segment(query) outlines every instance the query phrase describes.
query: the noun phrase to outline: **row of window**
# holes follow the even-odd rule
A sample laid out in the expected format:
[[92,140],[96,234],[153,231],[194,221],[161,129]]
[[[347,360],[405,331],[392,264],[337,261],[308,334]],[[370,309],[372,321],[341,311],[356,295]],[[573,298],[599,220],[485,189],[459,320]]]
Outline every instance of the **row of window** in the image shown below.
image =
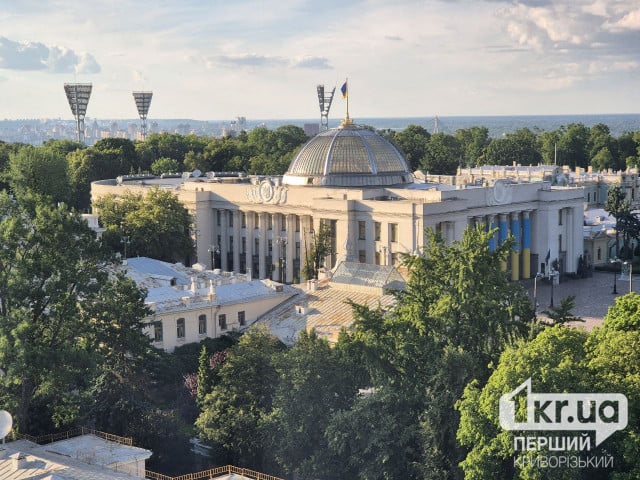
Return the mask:
[[[389,223],[389,240],[392,242],[398,242],[398,224],[394,223]],[[358,240],[367,240],[366,231],[366,221],[358,221]],[[381,222],[374,222],[374,241],[381,241]]]
[[[176,335],[178,339],[184,339],[186,335],[186,326],[184,318],[178,318],[176,322]],[[163,342],[163,324],[160,320],[154,323],[154,342]],[[207,316],[203,314],[198,317],[198,335],[206,335],[207,331]],[[221,330],[227,330],[227,314],[218,314],[218,323]],[[239,326],[244,326],[246,321],[245,311],[239,311],[237,314],[237,318]]]
[[[273,230],[274,219],[275,215],[281,215],[280,223],[282,232],[286,230],[286,217],[282,214],[267,214],[267,230]],[[259,217],[257,212],[241,212],[241,227],[246,229],[247,223],[247,215],[254,215],[253,222],[256,229],[259,224]],[[216,223],[219,228],[222,223],[222,211],[217,209],[216,216]],[[230,213],[228,215],[228,227],[234,227],[234,215]],[[295,216],[295,231],[300,232],[300,216]]]

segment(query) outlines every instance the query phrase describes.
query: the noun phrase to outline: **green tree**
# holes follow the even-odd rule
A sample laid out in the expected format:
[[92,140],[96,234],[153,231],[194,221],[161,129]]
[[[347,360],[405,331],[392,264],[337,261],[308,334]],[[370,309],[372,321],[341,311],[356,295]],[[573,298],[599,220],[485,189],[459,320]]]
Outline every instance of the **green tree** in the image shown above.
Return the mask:
[[169,262],[183,261],[191,255],[193,250],[193,242],[190,235],[191,217],[184,206],[173,193],[155,188],[147,192],[145,196],[129,193],[119,196],[107,195],[94,202],[94,208],[98,211],[102,225],[106,230],[103,235],[103,239],[115,251],[124,251],[123,238],[128,237],[127,251],[129,255],[145,256]]
[[605,203],[605,210],[616,219],[616,258],[620,258],[619,239],[620,227],[623,219],[631,214],[631,207],[620,185],[612,185],[607,192],[607,199]]
[[334,234],[331,227],[328,223],[321,222],[318,232],[313,232],[312,241],[307,251],[307,256],[305,260],[304,275],[306,279],[318,279],[318,275],[319,269],[323,266],[327,256],[333,254],[333,248]]
[[274,407],[269,419],[274,454],[278,462],[285,472],[298,478],[313,478],[324,477],[328,474],[326,466],[331,463],[325,432],[331,418],[338,412],[348,409],[354,401],[357,391],[355,380],[342,362],[338,351],[331,348],[326,340],[319,338],[313,330],[310,334],[302,331],[294,347],[279,356],[276,362],[276,370],[280,378],[273,397]]
[[[471,449],[462,464],[466,479],[500,478],[505,479],[538,479],[542,478],[575,479],[635,479],[640,472],[640,461],[635,453],[640,448],[638,420],[640,409],[640,359],[637,346],[640,341],[640,295],[632,293],[617,298],[605,317],[603,323],[591,333],[558,325],[544,330],[530,342],[521,341],[504,352],[486,384],[476,381],[470,383],[457,407],[461,414],[458,440]],[[570,452],[584,461],[589,456],[613,455],[614,463],[607,469],[564,468],[541,470],[528,462],[521,469],[514,462],[514,458],[561,455],[566,453],[550,450],[536,452],[515,450],[513,437],[519,433],[501,429],[499,424],[498,407],[501,395],[512,391],[530,377],[536,391],[555,393],[569,392],[620,393],[628,397],[628,427],[606,439],[606,443],[586,451]],[[516,415],[524,415],[525,403],[521,396]]]
[[[355,404],[351,410],[335,416],[326,430],[330,448],[345,468],[356,469],[356,465],[367,465],[367,472],[386,472],[387,477],[371,474],[371,478],[389,478],[391,470],[400,478],[457,478],[459,462],[465,453],[456,443],[458,417],[453,404],[461,395],[466,384],[475,378],[486,380],[489,375],[488,364],[497,360],[501,351],[516,339],[528,337],[534,330],[532,305],[520,285],[510,283],[500,266],[510,251],[512,242],[506,242],[493,252],[489,248],[490,233],[477,229],[468,229],[460,242],[449,245],[431,231],[427,232],[427,244],[422,254],[406,256],[403,260],[409,274],[405,289],[396,293],[396,304],[389,312],[355,305],[356,322],[352,340],[360,346],[362,362],[367,366],[374,391],[371,398]],[[378,418],[390,430],[373,434],[367,425],[371,418]]]
[[462,159],[462,151],[458,140],[453,136],[442,133],[432,134],[426,145],[425,154],[421,163],[421,168],[430,173],[445,175],[454,175]]
[[107,370],[118,373],[123,384],[131,380],[127,366],[137,361],[150,339],[142,334],[143,301],[144,295],[128,281],[118,277],[109,281],[106,265],[108,255],[84,221],[62,203],[56,207],[40,200],[34,210],[25,208],[3,193],[0,197],[0,236],[3,246],[0,252],[0,365],[4,372],[1,378],[0,401],[12,412],[19,431],[38,433],[72,423],[82,415],[87,402],[86,394],[99,372]]
[[409,165],[412,172],[419,168],[421,163],[427,152],[427,144],[430,138],[430,134],[424,127],[417,125],[408,125],[405,129],[394,134],[392,140],[401,150],[404,154]]
[[590,163],[590,157],[588,151],[589,129],[582,124],[569,124],[563,132],[557,147],[559,154],[558,163],[568,165],[573,168],[577,167],[587,168]]
[[[490,478],[512,479],[557,478],[577,478],[572,476],[552,477],[542,477],[528,465],[521,472],[515,468],[514,457],[521,455],[534,455],[540,452],[514,452],[514,432],[501,429],[499,424],[498,411],[500,396],[513,390],[530,377],[534,383],[536,391],[549,392],[584,392],[585,380],[589,375],[584,368],[586,332],[576,329],[571,329],[558,325],[544,330],[531,342],[521,341],[507,348],[502,354],[496,368],[486,383],[475,381],[466,386],[462,400],[455,406],[460,412],[460,424],[458,435],[459,442],[470,449],[461,465],[467,480]],[[549,456],[558,452],[541,452]]]
[[206,397],[196,425],[203,439],[223,445],[229,453],[232,462],[236,464],[240,463],[262,471],[273,468],[271,464],[273,458],[270,452],[271,447],[267,428],[268,418],[273,406],[273,397],[278,380],[278,375],[275,365],[276,354],[283,351],[285,347],[279,340],[265,331],[260,330],[243,335],[238,344],[230,349],[226,360],[219,370],[219,382]]
[[151,165],[151,172],[155,175],[161,175],[167,173],[179,173],[181,170],[181,165],[177,160],[166,157],[162,157],[155,161]]
[[504,138],[492,140],[487,148],[486,155],[486,163],[498,165],[510,165],[515,162],[522,165],[536,165],[541,162],[542,158],[539,149],[537,135],[529,129],[525,128],[512,133],[506,134]]
[[456,131],[455,136],[460,143],[463,154],[463,161],[466,166],[473,166],[485,164],[485,155],[486,149],[490,142],[488,134],[488,128],[484,127],[471,127],[464,129],[460,129]]
[[67,171],[67,164],[64,156],[54,150],[41,147],[23,146],[17,152],[10,154],[5,176],[12,192],[20,199],[28,198],[32,194],[48,197],[52,202],[68,202],[70,198],[70,186]]

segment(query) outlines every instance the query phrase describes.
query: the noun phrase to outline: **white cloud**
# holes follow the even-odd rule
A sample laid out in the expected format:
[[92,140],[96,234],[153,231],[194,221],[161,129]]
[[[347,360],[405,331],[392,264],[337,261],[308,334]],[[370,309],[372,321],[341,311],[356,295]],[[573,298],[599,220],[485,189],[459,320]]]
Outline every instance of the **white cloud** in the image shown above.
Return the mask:
[[0,68],[15,70],[40,70],[52,73],[100,73],[100,66],[92,55],[86,53],[79,55],[72,50],[64,47],[52,46],[51,47],[39,42],[17,42],[4,37],[0,37]]

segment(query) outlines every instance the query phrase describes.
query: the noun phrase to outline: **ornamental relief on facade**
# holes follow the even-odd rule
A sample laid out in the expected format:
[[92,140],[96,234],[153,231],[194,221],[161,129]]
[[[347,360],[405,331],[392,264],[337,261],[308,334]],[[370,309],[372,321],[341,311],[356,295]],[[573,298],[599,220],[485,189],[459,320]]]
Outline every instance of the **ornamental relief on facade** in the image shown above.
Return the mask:
[[246,197],[251,203],[266,204],[272,204],[277,205],[286,203],[287,189],[286,187],[267,179],[252,184],[246,192]]
[[487,189],[487,196],[486,200],[488,205],[501,205],[508,204],[512,202],[513,192],[512,184],[503,180],[496,180],[491,188]]

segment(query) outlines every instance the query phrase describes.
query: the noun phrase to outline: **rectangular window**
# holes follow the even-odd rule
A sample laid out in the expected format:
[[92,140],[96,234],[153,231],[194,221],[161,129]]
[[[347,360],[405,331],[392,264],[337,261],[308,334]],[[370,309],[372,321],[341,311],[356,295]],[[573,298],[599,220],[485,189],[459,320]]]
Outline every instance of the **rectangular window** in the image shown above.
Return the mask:
[[364,250],[359,250],[359,262],[362,263],[366,263],[366,251]]
[[237,315],[238,315],[238,322],[240,326],[244,326],[245,324],[245,311],[239,311]]
[[245,212],[242,212],[241,215],[241,226],[244,228],[246,228],[247,222],[247,217]]
[[234,237],[233,236],[229,236],[229,253],[233,253],[234,239]]
[[280,214],[280,227],[281,233],[287,232],[286,231],[287,227],[287,220],[285,215],[284,214]]
[[163,325],[161,321],[156,321],[158,322],[154,322],[153,327],[154,325],[154,341],[157,342],[162,342],[163,340]]
[[389,229],[390,241],[393,242],[398,242],[398,224],[394,223],[390,223],[389,225]]
[[381,223],[379,222],[374,222],[374,240],[376,241],[380,241],[381,235]]
[[273,215],[271,214],[267,214],[268,224],[268,230],[273,230]]
[[219,325],[221,330],[225,330],[227,329],[226,314],[219,314],[218,317]]
[[241,253],[246,253],[246,237],[241,237]]
[[393,251],[391,255],[392,265],[397,266],[398,264],[398,258],[399,260],[398,253]]
[[364,221],[358,221],[358,239],[361,240],[366,240],[366,222]]
[[253,253],[254,255],[258,255],[259,249],[259,240],[260,239],[256,238],[254,240],[254,248]]
[[295,243],[295,249],[294,258],[299,259],[300,257],[300,243],[301,242],[297,241]]
[[198,318],[198,330],[200,335],[203,335],[207,333],[207,320],[206,315],[200,315]]
[[228,225],[229,227],[233,227],[234,221],[234,217],[235,213],[230,211],[228,211]]
[[558,241],[559,243],[559,247],[558,247],[560,252],[564,251],[563,250],[562,239],[562,234],[560,234],[559,237]]
[[563,211],[564,210],[560,209],[558,211],[558,225],[562,225],[563,223],[563,217],[562,213]]
[[381,263],[381,254],[380,252],[376,252],[375,255],[375,263],[376,265],[380,265]]
[[300,218],[297,214],[295,217],[295,232],[300,232]]
[[176,326],[177,324],[176,334],[178,339],[184,339],[185,337],[185,319],[180,317],[177,321]]
[[216,212],[216,222],[217,226],[221,226],[221,212],[222,211],[218,210]]

